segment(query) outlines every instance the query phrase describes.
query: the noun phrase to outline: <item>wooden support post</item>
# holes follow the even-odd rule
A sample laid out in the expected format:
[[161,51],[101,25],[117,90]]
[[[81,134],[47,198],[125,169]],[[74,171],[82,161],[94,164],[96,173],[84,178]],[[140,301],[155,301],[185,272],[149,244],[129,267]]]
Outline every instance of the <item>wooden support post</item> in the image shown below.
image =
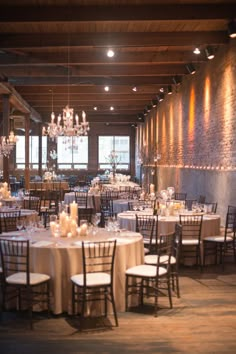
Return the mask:
[[31,115],[27,114],[25,116],[25,189],[29,189],[30,180],[29,157],[29,149],[30,141],[29,137],[30,123],[30,116]]
[[[9,121],[10,109],[10,104],[9,99],[10,95],[8,94],[3,94],[2,97],[2,102],[3,120],[3,136],[6,136],[7,139],[9,135],[10,119]],[[9,184],[9,158],[4,156],[3,157],[3,180]]]

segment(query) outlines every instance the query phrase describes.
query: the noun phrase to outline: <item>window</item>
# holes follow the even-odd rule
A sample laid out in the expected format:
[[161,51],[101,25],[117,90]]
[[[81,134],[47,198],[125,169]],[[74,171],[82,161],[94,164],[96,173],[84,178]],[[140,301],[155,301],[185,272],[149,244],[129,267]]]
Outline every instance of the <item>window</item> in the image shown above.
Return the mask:
[[[39,159],[39,137],[37,136],[30,136],[30,140],[29,153],[30,153],[29,160],[30,165],[32,169],[38,169]],[[17,168],[22,169],[26,168],[25,167],[25,136],[17,136],[16,151],[16,164]],[[43,167],[46,166],[47,156],[47,137],[42,137],[42,163]]]
[[108,160],[108,155],[113,151],[115,151],[118,156],[118,169],[124,169],[128,170],[130,167],[130,137],[128,136],[99,136],[98,146],[99,162],[99,168],[104,169],[110,169],[111,167]]
[[57,148],[57,161],[59,169],[87,169],[88,165],[88,139],[87,135],[82,137],[58,137]]

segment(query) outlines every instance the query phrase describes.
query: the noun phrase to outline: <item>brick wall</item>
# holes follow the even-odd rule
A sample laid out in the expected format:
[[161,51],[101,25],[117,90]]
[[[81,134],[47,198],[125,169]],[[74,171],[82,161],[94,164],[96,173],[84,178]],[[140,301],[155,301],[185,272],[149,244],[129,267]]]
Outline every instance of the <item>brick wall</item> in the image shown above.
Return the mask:
[[[164,101],[155,109],[151,113],[144,125],[138,128],[145,135],[154,113],[157,127],[153,133],[155,141],[158,147],[161,157],[155,182],[158,183],[158,190],[163,189],[170,185],[174,185],[178,191],[187,191],[189,197],[194,197],[204,193],[209,201],[219,201],[219,212],[225,214],[228,204],[236,205],[236,100],[236,41],[232,40],[229,44],[218,49],[214,59],[200,64],[195,75],[186,75],[183,79],[181,86],[175,88],[175,92],[170,96],[166,96]],[[146,167],[146,173],[145,182],[150,183],[151,167]],[[136,140],[138,147],[141,143]],[[151,151],[150,145],[147,151]]]

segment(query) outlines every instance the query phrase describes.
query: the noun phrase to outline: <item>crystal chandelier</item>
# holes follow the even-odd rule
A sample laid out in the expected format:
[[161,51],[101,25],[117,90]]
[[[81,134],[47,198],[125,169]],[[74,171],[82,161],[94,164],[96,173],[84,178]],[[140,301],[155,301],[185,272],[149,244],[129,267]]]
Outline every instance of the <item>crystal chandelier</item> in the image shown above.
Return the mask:
[[0,137],[0,155],[3,155],[5,157],[9,157],[16,144],[17,140],[17,137],[15,136],[13,131],[11,131],[8,138],[5,136]]
[[74,115],[74,109],[69,107],[68,104],[63,110],[63,115],[59,114],[55,122],[55,115],[52,111],[51,118],[51,122],[49,123],[47,128],[43,127],[42,135],[49,136],[52,140],[57,139],[58,136],[75,137],[86,136],[90,128],[89,126],[89,122],[86,121],[86,113],[82,110],[82,120],[80,123],[78,114]]
[[90,129],[89,124],[86,120],[86,113],[82,110],[82,118],[81,122],[80,122],[78,113],[74,115],[74,109],[69,107],[70,97],[69,91],[70,85],[70,65],[69,67],[70,60],[69,53],[70,55],[69,46],[69,38],[68,41],[68,84],[67,86],[68,90],[67,95],[68,97],[67,104],[63,110],[63,113],[58,115],[56,122],[55,119],[55,115],[53,111],[53,90],[52,92],[52,107],[51,120],[47,128],[43,127],[42,135],[48,136],[53,140],[57,139],[58,136],[73,137],[78,137],[87,135],[87,134]]

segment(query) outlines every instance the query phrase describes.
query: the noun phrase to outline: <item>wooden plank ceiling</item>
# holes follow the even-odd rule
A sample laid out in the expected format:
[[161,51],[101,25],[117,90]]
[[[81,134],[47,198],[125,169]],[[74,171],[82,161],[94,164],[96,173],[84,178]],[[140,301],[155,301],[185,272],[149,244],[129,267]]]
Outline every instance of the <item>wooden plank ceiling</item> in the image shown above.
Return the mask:
[[[236,1],[215,0],[184,1],[164,0],[160,1],[140,0],[127,1],[123,0],[46,1],[42,0],[1,0],[0,11],[0,74],[2,82],[9,82],[17,91],[41,116],[43,121],[49,121],[52,108],[56,114],[60,114],[67,103],[79,113],[85,109],[89,121],[129,124],[139,121],[138,116],[144,112],[145,107],[151,105],[151,101],[158,98],[161,89],[166,93],[169,85],[174,86],[173,77],[188,75],[186,64],[193,63],[197,69],[207,60],[205,50],[207,46],[211,46],[216,55],[219,47],[229,42],[227,26],[236,14]],[[115,53],[114,58],[108,58],[106,52],[111,47]],[[196,46],[202,51],[198,56],[192,52]],[[105,84],[110,86],[109,93],[104,90]],[[109,110],[112,105],[114,110]]]

